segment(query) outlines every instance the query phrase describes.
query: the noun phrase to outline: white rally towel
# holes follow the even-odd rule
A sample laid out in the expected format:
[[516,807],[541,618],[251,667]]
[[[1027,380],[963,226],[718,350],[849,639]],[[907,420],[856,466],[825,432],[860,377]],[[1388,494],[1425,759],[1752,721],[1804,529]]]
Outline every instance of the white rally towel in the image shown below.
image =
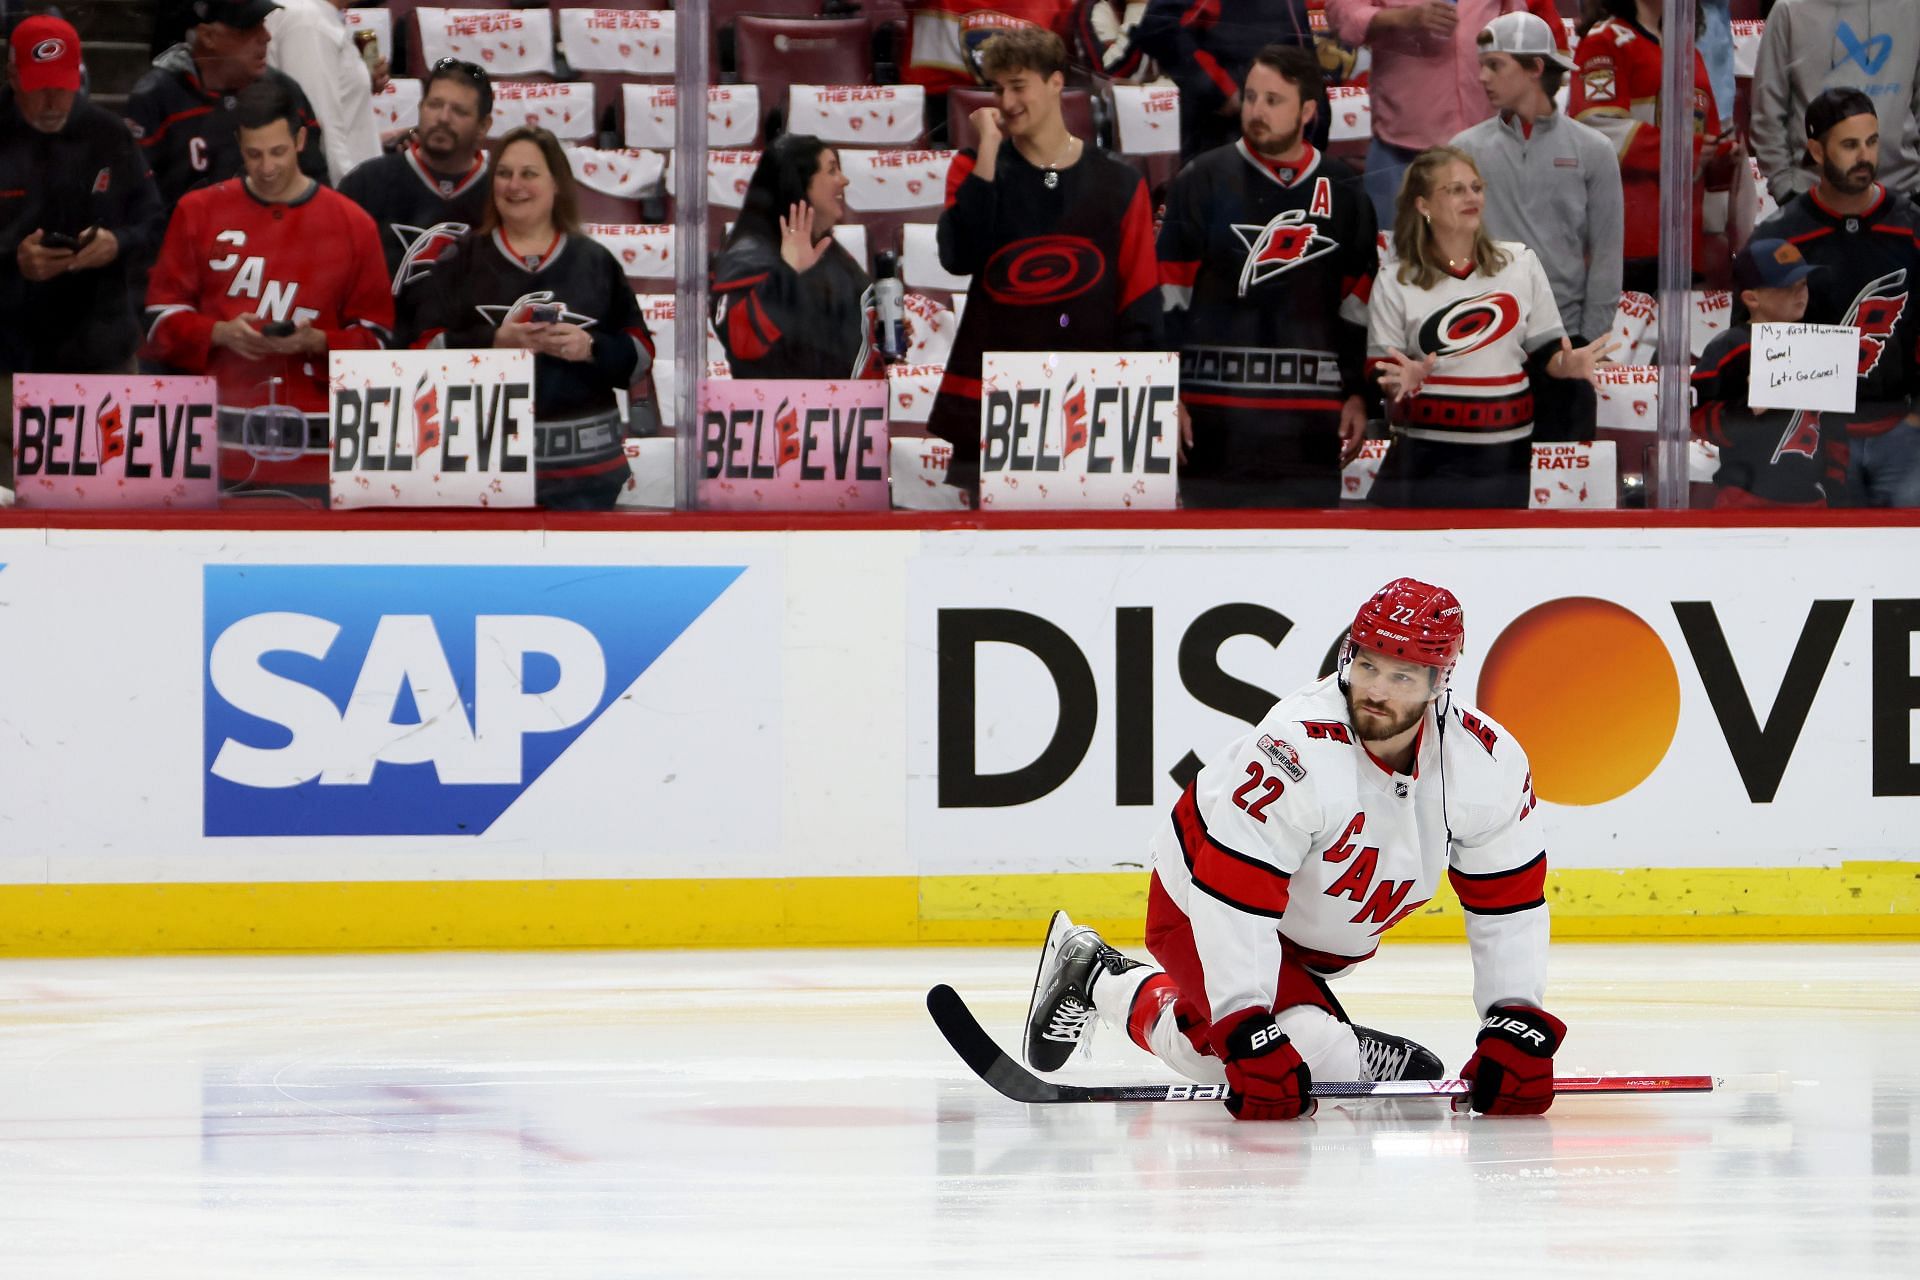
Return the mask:
[[[677,145],[677,86],[629,83],[623,85],[624,143],[631,148],[651,148],[670,151]],[[750,84],[708,86],[707,139],[710,149],[736,149],[750,146],[759,133],[760,99],[758,87]]]
[[657,191],[666,171],[666,160],[660,153],[649,151],[599,149],[581,146],[567,146],[566,150],[575,178],[584,185],[608,195],[629,199],[641,198]]
[[492,131],[496,138],[517,127],[528,125],[544,128],[563,140],[591,139],[596,131],[593,87],[585,83],[508,82],[496,83]]
[[789,90],[787,131],[815,136],[834,144],[857,143],[867,147],[912,145],[922,137],[925,96],[923,85],[840,86],[794,85]]
[[422,8],[415,11],[421,37],[423,62],[428,68],[447,56],[484,67],[491,78],[551,74],[555,71],[553,30],[547,10],[459,9]]
[[554,12],[562,49],[575,71],[671,78],[675,75],[675,12],[667,10],[557,8]]
[[938,208],[944,204],[946,179],[955,153],[947,150],[857,150],[849,148],[839,152],[842,169],[850,181],[845,198],[850,208],[861,211],[890,212],[924,208]]

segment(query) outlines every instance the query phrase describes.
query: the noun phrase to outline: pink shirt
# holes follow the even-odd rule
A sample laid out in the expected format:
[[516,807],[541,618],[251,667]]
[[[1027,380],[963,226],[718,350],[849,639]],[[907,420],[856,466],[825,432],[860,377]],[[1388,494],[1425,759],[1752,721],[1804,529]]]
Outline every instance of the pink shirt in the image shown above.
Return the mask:
[[1368,30],[1376,15],[1387,9],[1419,7],[1426,0],[1326,0],[1326,15],[1337,39],[1356,49],[1364,44],[1371,48],[1370,97],[1374,137],[1410,151],[1446,144],[1456,133],[1493,115],[1479,78],[1477,36],[1494,18],[1506,12],[1531,11],[1547,22],[1563,55],[1565,32],[1554,0],[1452,0],[1460,18],[1450,41],[1421,31],[1393,30],[1370,40]]

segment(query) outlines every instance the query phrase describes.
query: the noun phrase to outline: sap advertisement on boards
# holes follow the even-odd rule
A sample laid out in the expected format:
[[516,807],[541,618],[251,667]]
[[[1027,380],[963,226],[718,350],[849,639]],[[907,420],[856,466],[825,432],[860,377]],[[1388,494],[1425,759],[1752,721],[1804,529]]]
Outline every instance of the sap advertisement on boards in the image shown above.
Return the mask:
[[780,556],[747,547],[635,563],[646,551],[583,538],[573,547],[539,547],[536,534],[259,536],[251,561],[233,560],[234,535],[183,534],[163,547],[74,531],[56,535],[70,545],[4,557],[0,595],[16,628],[7,641],[3,680],[12,740],[0,744],[14,834],[0,860],[4,877],[101,880],[676,876],[697,856],[717,875],[762,870],[759,850],[779,844],[779,795],[736,786],[742,748],[775,776],[781,765]]
[[1208,530],[1098,533],[956,535],[931,544],[909,574],[909,834],[923,872],[1122,871],[1142,866],[1149,834],[1205,759],[1248,730],[1278,698],[1332,669],[1337,642],[1370,592],[1403,573],[1451,587],[1463,602],[1468,645],[1451,687],[1505,725],[1526,747],[1550,825],[1550,856],[1563,867],[1830,865],[1843,859],[1920,858],[1920,579],[1909,530],[1540,531],[1429,533]]

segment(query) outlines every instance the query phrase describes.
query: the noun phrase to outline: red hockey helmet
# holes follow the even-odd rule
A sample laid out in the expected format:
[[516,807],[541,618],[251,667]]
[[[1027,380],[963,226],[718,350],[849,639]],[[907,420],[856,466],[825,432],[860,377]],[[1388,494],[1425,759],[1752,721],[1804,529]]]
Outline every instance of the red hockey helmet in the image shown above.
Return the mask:
[[1382,587],[1359,609],[1348,637],[1349,650],[1369,649],[1391,657],[1436,668],[1435,689],[1445,686],[1464,647],[1464,624],[1462,608],[1452,592],[1405,576]]

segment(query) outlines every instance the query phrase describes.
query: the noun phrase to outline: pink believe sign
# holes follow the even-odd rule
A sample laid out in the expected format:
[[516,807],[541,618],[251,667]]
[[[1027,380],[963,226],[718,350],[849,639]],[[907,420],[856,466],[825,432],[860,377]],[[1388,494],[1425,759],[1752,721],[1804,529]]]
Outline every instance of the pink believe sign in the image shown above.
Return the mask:
[[210,376],[14,375],[13,427],[16,495],[20,505],[51,508],[209,508],[217,506],[215,382]]
[[699,440],[701,464],[696,497],[701,508],[722,511],[873,511],[889,509],[888,382],[877,380],[809,381],[719,379],[703,384]]

